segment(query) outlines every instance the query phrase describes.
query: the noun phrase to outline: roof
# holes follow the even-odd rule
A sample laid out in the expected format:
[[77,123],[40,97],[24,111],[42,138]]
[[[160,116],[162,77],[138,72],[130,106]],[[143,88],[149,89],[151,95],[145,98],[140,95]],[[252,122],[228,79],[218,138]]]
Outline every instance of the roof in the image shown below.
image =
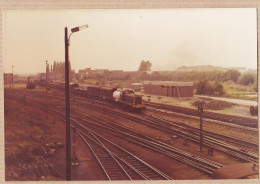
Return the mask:
[[194,86],[194,83],[192,82],[181,82],[165,81],[144,81],[145,86],[146,85],[150,85],[148,84],[153,85],[158,85],[173,86]]

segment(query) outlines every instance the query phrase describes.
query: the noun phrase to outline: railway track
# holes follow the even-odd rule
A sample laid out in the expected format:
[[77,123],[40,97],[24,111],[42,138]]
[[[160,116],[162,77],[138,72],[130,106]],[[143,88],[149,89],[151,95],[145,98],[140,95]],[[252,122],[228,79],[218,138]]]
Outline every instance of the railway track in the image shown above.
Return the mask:
[[[83,105],[90,106],[98,110],[104,110],[104,109],[109,112],[109,108],[111,107],[113,107],[111,104],[100,101],[82,98],[78,98],[76,97],[71,100],[71,103],[81,104]],[[215,138],[221,139],[225,141],[236,143],[237,145],[241,145],[246,147],[250,147],[254,149],[258,149],[258,145],[247,141],[245,141],[238,139],[233,138],[229,136],[224,136],[226,135],[214,133],[210,131],[203,130],[204,133],[210,135]],[[162,123],[166,123],[171,124],[177,126],[182,126],[182,129],[187,129],[190,131],[197,133],[199,130],[200,129],[178,122],[170,121],[162,118],[144,115],[148,119],[152,121],[162,121]],[[59,96],[55,95],[48,95],[48,98],[52,98],[52,101],[64,100],[64,97]],[[39,93],[32,93],[34,97],[38,97],[38,95],[43,96],[45,96],[45,94]],[[135,116],[134,114],[126,112],[127,116]],[[108,108],[103,106],[106,105],[104,106],[110,105],[110,107]],[[112,110],[117,112],[116,108],[113,108],[116,110]],[[60,101],[63,103],[64,103],[64,101]],[[121,115],[123,113],[122,111]]]
[[[203,117],[209,119],[211,119],[225,122],[243,126],[255,128],[258,128],[258,120],[256,119],[249,118],[237,116],[222,114],[213,112],[205,111],[203,113]],[[146,101],[145,103],[147,107],[153,107],[151,108],[161,109],[169,111],[176,112],[188,115],[197,116],[198,116],[198,113],[196,109],[194,109],[183,107],[171,105],[154,103],[155,102],[148,102]]]
[[[93,114],[86,119],[84,119],[77,114],[77,115],[71,117],[73,123],[80,121],[82,125],[87,127],[98,132],[102,132],[125,140],[126,141],[131,142],[142,147],[167,156],[174,159],[186,164],[208,175],[212,175],[215,169],[223,167],[223,164],[210,160],[180,149],[159,141],[147,136],[142,135],[135,131],[123,126],[118,125],[117,123],[103,118],[99,116],[97,117],[93,117]],[[57,117],[57,115],[61,116],[62,113],[50,108],[49,111],[53,111],[53,112]],[[82,115],[86,114],[82,108],[81,116]],[[80,113],[79,109],[78,107],[76,113]],[[110,123],[106,124],[103,122],[108,122]],[[75,112],[72,113],[75,114]],[[38,106],[39,108],[39,103]]]
[[[197,169],[210,175],[215,169],[224,166],[221,164],[216,164],[212,166],[207,163],[211,161],[205,161],[201,163],[199,162],[200,158],[197,160],[193,160],[196,156],[192,155],[191,158],[186,158],[179,156],[183,154],[188,155],[190,154],[182,151],[184,150],[179,150],[168,145],[165,145],[165,143],[156,140],[152,140],[152,138],[148,137],[141,137],[144,135],[138,135],[138,133],[133,130],[129,129],[125,127],[121,127],[114,122],[110,121],[109,122],[110,126],[112,124],[117,128],[107,127],[102,125],[102,121],[107,121],[109,120],[103,119],[100,117],[96,116],[94,120],[92,116],[92,120],[100,124],[91,125],[93,129],[97,129],[98,126],[101,129],[98,131],[102,131],[106,130],[106,133],[121,137],[123,139],[130,141],[139,145],[168,156],[183,162]],[[156,128],[160,127],[164,124],[173,124],[173,122],[167,122],[167,120],[160,119],[152,117],[148,118],[141,118],[136,115],[132,114],[129,116],[130,113],[123,113],[119,111],[108,109],[106,109],[106,112],[129,119],[136,121],[145,122],[151,126],[152,122],[158,123]],[[80,105],[88,106],[88,108],[99,110],[103,109],[102,105],[96,105],[87,103],[82,101],[78,101],[75,98],[74,102]],[[242,152],[240,153],[244,158],[239,159],[245,159],[245,155],[252,154]],[[216,140],[211,140],[211,143],[209,143],[209,147],[216,143]],[[83,117],[81,120],[88,123],[93,124],[93,122],[86,121]],[[182,130],[180,131],[180,126],[178,132],[185,132]],[[202,166],[203,164],[208,166],[203,168]],[[238,155],[231,152],[228,154]],[[169,130],[169,127],[165,127],[163,128]],[[183,129],[187,129],[187,127],[181,127]],[[255,161],[250,158],[250,161]],[[223,144],[219,146],[224,147]],[[170,129],[172,132],[172,127]],[[129,136],[129,131],[131,133]],[[182,136],[186,134],[183,133]],[[77,113],[79,113],[77,109]],[[186,133],[187,136],[187,131]],[[197,136],[192,136],[195,137]]]
[[100,132],[106,132],[106,133],[117,137],[133,143],[142,147],[142,148],[146,148],[161,154],[163,154],[169,157],[184,163],[199,170],[200,171],[209,175],[212,175],[215,169],[223,167],[224,165],[220,163],[204,158],[186,151],[167,144],[157,140],[148,136],[144,136],[136,131],[124,126],[116,124],[117,123],[107,119],[108,118],[103,118],[99,116],[93,116],[93,112],[86,120],[78,115],[84,116],[85,110],[77,108],[77,116],[72,117],[77,119],[77,121],[82,121],[86,126],[96,130]]
[[[106,175],[107,179],[112,180],[127,180],[125,179],[132,180],[173,180],[171,178],[160,171],[156,169],[139,158],[128,151],[119,146],[100,135],[94,132],[89,129],[85,128],[93,137],[87,136],[83,131],[77,130],[78,133],[92,151],[96,158],[99,162],[103,170]],[[91,147],[89,142],[85,139],[86,137],[91,140],[94,144],[93,143]],[[93,149],[93,147],[97,147],[98,145],[100,148],[98,153],[97,149]],[[112,145],[117,153],[113,152],[111,147]]]
[[[238,116],[224,114],[206,111],[204,111],[203,116],[204,118],[209,119],[220,121],[237,125],[254,128],[258,128],[258,121],[257,119],[249,118]],[[189,108],[185,107],[171,105],[155,103],[156,102],[151,102],[145,101],[146,106],[149,107],[153,107],[151,108],[166,110],[171,112],[175,112],[188,115],[191,116],[198,116],[198,113],[196,109]],[[55,94],[48,94],[49,97],[62,99],[64,97],[60,96],[58,98],[58,96],[56,91]],[[38,92],[29,92],[32,94],[45,96],[45,94]],[[76,99],[80,99],[84,101],[85,98],[81,97],[75,97],[77,96],[73,97]],[[95,103],[99,103],[100,104],[104,103],[104,102],[96,100]],[[90,100],[90,98],[87,99]]]
[[[199,134],[199,130],[189,126],[187,130],[187,125],[181,125],[178,123],[172,122],[165,120],[154,118],[149,117],[147,118],[141,118],[137,116],[132,115],[126,115],[126,114],[119,111],[118,111],[112,110],[114,111],[110,111],[111,115],[112,113],[130,120],[141,123],[154,128],[167,132],[171,134],[175,134],[181,137],[197,143],[199,143],[200,139]],[[258,154],[249,151],[229,144],[219,140],[218,137],[221,137],[221,135],[215,134],[211,132],[205,131],[205,134],[203,139],[204,145],[205,147],[209,148],[213,148],[220,151],[242,160],[245,161],[258,163]],[[242,144],[245,146],[252,147],[257,150],[257,145],[244,141],[243,141],[229,137],[228,138],[228,139],[234,141],[238,144]],[[193,130],[195,129],[196,131]]]
[[[255,150],[259,149],[258,148],[258,144],[243,140],[239,139],[226,135],[216,133],[204,129],[203,132],[204,135],[206,135],[210,136],[219,140],[223,140],[223,141],[232,143],[235,145],[239,145],[247,148],[251,148]],[[189,125],[181,122],[177,122],[170,120],[168,120],[162,117],[158,116],[148,115],[144,114],[143,116],[147,119],[157,122],[161,122],[165,124],[177,126],[184,130],[197,134],[199,133],[200,129]]]
[[[99,164],[104,174],[104,178],[101,178],[101,180],[146,180],[173,180],[173,179],[144,161],[130,152],[109,140],[105,138],[100,134],[96,133],[89,129],[77,120],[71,118],[72,123],[77,126],[76,131],[79,136],[89,148],[95,158]],[[54,109],[48,108],[49,112],[55,114],[55,116],[59,118],[65,122],[64,114]],[[30,104],[35,105],[42,110],[46,110],[45,106],[37,104],[31,101]]]

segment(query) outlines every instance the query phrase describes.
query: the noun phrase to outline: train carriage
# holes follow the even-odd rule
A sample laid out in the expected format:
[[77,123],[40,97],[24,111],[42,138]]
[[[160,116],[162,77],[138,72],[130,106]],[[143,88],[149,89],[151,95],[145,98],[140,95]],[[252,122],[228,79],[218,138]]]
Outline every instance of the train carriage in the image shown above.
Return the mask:
[[78,88],[75,88],[71,89],[73,94],[84,97],[87,97],[88,94],[86,89]]
[[111,88],[105,87],[101,87],[100,90],[100,95],[103,99],[104,98],[108,100],[112,100],[113,98],[113,93],[118,89],[116,88]]
[[99,98],[101,97],[100,90],[101,87],[99,86],[89,86],[87,89],[89,97],[90,96],[91,96]]

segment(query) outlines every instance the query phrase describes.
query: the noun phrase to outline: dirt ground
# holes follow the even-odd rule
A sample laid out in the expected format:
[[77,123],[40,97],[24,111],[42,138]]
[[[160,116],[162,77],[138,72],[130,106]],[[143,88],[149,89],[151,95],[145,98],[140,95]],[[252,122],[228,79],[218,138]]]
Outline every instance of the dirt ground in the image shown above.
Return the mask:
[[[32,177],[20,176],[16,173],[15,175],[15,168],[22,164],[26,163],[23,158],[18,155],[16,150],[20,147],[24,149],[33,145],[38,144],[38,142],[31,138],[33,137],[40,141],[42,145],[49,143],[59,142],[63,145],[55,150],[55,154],[49,156],[45,156],[45,159],[52,163],[59,176],[55,177],[50,176],[50,179],[55,180],[65,180],[65,145],[64,147],[65,139],[65,128],[64,123],[57,119],[49,113],[47,120],[46,118],[46,112],[33,107],[27,106],[24,107],[21,103],[18,103],[14,101],[5,99],[5,109],[9,109],[8,106],[13,106],[20,107],[17,112],[21,114],[25,113],[30,115],[29,119],[24,117],[25,116],[13,117],[15,113],[8,112],[5,110],[5,146],[6,164],[5,175],[7,181],[18,180],[44,180],[49,178],[38,178]],[[11,150],[14,158],[15,156],[17,161],[13,163],[7,159],[7,156],[11,154]],[[19,131],[17,128],[17,124],[15,122],[22,124]],[[36,123],[33,125],[27,124],[28,121],[33,121]],[[37,155],[44,155],[42,152]],[[12,141],[15,140],[15,142]]]
[[[180,98],[182,99],[169,97],[164,96],[150,95],[145,94],[144,96],[144,100],[148,101],[149,98],[151,102],[161,103],[171,105],[181,106],[189,108],[197,109],[198,108],[192,105],[195,101],[199,101],[202,99],[200,98],[195,96],[191,98]],[[238,105],[233,105],[232,107],[223,109],[221,110],[208,110],[208,111],[232,115],[245,117],[249,118],[258,119],[258,117],[256,116],[251,116],[250,113],[250,105],[246,105],[240,104],[242,105],[236,104]]]

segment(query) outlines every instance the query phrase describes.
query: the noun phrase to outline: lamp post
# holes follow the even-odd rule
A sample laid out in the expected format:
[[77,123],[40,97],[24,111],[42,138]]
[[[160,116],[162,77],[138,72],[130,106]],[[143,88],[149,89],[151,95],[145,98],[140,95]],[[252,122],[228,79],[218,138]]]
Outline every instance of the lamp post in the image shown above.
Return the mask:
[[48,119],[48,110],[47,97],[48,85],[47,80],[48,66],[48,62],[46,59],[45,63],[46,61],[46,119]]
[[68,31],[66,26],[65,29],[65,95],[66,113],[66,180],[71,180],[71,153],[70,126],[70,88],[69,84],[70,74],[69,52],[70,39],[71,35],[75,32],[77,32],[86,28],[88,28],[88,25],[83,25],[85,26],[76,27],[71,29],[71,33],[68,38]]

